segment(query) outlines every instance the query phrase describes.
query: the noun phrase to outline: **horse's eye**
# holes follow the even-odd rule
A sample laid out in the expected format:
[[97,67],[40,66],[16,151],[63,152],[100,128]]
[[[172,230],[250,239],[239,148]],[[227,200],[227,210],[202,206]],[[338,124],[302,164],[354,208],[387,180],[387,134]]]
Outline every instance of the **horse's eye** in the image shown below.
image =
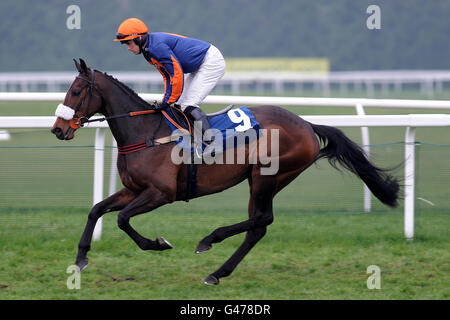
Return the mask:
[[73,91],[72,94],[74,96],[79,96],[81,92],[82,91]]

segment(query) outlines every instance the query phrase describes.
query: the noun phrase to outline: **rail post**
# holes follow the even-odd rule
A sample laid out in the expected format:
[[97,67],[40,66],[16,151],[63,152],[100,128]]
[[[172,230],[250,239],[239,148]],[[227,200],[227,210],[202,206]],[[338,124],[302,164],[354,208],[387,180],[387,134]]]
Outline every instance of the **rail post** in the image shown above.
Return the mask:
[[[104,165],[104,156],[105,138],[105,134],[106,128],[97,128],[95,136],[94,159],[94,170],[93,193],[93,205],[95,205],[99,202],[103,200],[103,187]],[[94,229],[93,238],[94,241],[100,240],[101,235],[102,231],[102,218],[99,218]]]
[[[361,127],[363,149],[365,152],[366,157],[369,159],[370,157],[370,144],[369,131],[368,127]],[[363,187],[364,191],[364,211],[366,212],[370,212],[371,210],[371,193],[369,189],[365,183]],[[366,115],[363,107],[360,103],[356,105],[356,110],[358,115]]]
[[415,190],[415,133],[416,127],[407,127],[405,137],[405,181],[405,188],[404,211],[404,233],[407,240],[412,240],[414,236],[414,228]]

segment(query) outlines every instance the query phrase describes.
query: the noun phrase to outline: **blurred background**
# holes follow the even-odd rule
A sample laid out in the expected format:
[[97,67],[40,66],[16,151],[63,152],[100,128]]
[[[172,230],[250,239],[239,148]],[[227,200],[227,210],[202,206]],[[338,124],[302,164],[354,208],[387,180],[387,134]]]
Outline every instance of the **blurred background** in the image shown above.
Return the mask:
[[[151,30],[176,33],[209,41],[219,48],[227,60],[228,67],[227,74],[217,88],[221,92],[235,94],[239,93],[312,95],[371,96],[393,94],[395,98],[408,91],[412,97],[421,96],[428,98],[448,98],[445,92],[450,86],[450,44],[448,37],[450,30],[450,2],[442,0],[427,1],[342,0],[336,1],[282,0],[278,1],[260,0],[251,1],[245,0],[193,0],[186,2],[171,0],[134,1],[128,0],[68,0],[52,0],[40,2],[19,0],[3,0],[0,4],[0,26],[2,31],[0,58],[0,91],[58,91],[64,89],[72,80],[74,69],[72,58],[84,58],[89,65],[99,70],[111,72],[140,92],[159,92],[162,87],[159,74],[140,56],[133,56],[122,46],[113,40],[119,24],[128,17],[141,18]],[[121,74],[120,72],[147,72],[146,76]],[[71,5],[79,6],[78,18],[74,16]],[[48,72],[46,74],[23,74],[23,72]],[[369,9],[371,5],[378,6],[379,12]],[[22,72],[13,76],[9,72]]]

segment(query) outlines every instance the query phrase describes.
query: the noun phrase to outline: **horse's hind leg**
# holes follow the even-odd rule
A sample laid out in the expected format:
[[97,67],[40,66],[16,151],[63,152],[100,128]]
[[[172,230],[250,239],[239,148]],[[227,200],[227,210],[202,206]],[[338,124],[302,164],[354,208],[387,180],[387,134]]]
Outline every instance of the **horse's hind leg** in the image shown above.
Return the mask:
[[215,285],[219,283],[219,279],[230,275],[237,266],[243,259],[246,255],[266,233],[267,227],[261,227],[248,231],[243,243],[235,252],[218,270],[206,277],[203,281],[204,284]]
[[133,192],[126,188],[123,188],[114,194],[100,202],[95,205],[91,210],[88,216],[88,220],[78,246],[78,252],[76,260],[76,265],[79,267],[80,271],[87,267],[88,264],[87,253],[89,251],[93,233],[96,223],[100,217],[104,214],[108,212],[119,210],[123,208],[137,196]]
[[258,172],[258,175],[249,180],[250,184],[249,216],[249,220],[240,223],[232,226],[216,229],[210,236],[212,235],[211,243],[221,241],[225,238],[244,231],[248,231],[242,244],[230,258],[216,271],[202,281],[206,284],[218,284],[220,278],[228,276],[233,271],[246,255],[266,233],[267,226],[273,222],[273,211],[272,204],[276,186],[274,176],[260,176]]

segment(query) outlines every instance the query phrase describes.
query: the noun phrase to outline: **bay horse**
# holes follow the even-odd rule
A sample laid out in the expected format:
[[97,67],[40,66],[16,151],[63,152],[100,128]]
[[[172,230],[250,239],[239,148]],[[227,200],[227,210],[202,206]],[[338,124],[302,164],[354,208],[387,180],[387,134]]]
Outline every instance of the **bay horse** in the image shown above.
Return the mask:
[[[337,128],[309,123],[297,115],[277,106],[258,106],[250,109],[262,128],[267,129],[269,139],[271,129],[277,129],[279,142],[278,171],[271,175],[262,175],[263,163],[229,164],[198,164],[196,198],[225,190],[247,179],[250,187],[250,196],[248,206],[248,219],[239,223],[218,228],[201,240],[194,253],[206,252],[215,244],[239,233],[246,232],[244,241],[231,257],[218,269],[202,280],[206,284],[219,284],[219,279],[230,275],[244,257],[266,233],[267,228],[273,221],[273,200],[276,194],[320,158],[327,158],[331,165],[339,170],[338,164],[358,176],[381,202],[394,208],[397,204],[399,187],[398,180],[386,169],[377,167],[366,158],[364,151]],[[88,265],[87,252],[89,251],[94,228],[98,219],[107,212],[118,211],[118,227],[128,234],[142,250],[169,250],[173,246],[161,236],[152,241],[140,235],[129,223],[130,218],[153,210],[163,205],[176,201],[185,200],[182,195],[185,191],[187,164],[174,164],[170,156],[176,141],[144,148],[138,151],[118,155],[117,165],[123,188],[95,205],[89,213],[86,225],[78,246],[76,265],[82,270]],[[103,114],[119,148],[136,144],[140,141],[153,140],[171,135],[171,130],[162,118],[161,112],[148,113],[141,112],[153,108],[131,89],[108,74],[89,68],[81,58],[75,65],[79,73],[71,85],[64,99],[62,111],[58,113],[51,131],[59,140],[72,140],[77,129],[96,113]],[[139,114],[140,116],[122,116],[129,113]],[[245,155],[248,156],[248,145],[244,145]]]

